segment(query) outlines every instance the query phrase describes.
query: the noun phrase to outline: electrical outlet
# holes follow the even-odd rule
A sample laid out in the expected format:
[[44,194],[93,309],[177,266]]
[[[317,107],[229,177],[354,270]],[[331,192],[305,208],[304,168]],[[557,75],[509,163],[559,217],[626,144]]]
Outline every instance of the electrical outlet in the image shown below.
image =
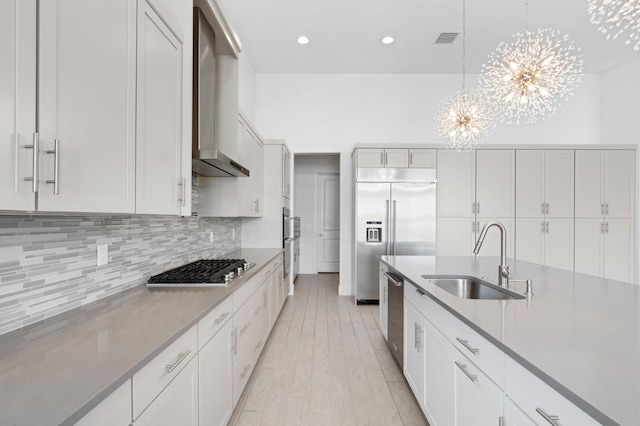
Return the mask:
[[210,231],[209,236],[209,242],[212,243],[214,242],[214,232],[212,231]]
[[107,244],[97,245],[97,266],[100,266],[108,264],[108,246]]
[[236,238],[236,232],[235,228],[232,228],[231,231],[231,238],[234,239]]

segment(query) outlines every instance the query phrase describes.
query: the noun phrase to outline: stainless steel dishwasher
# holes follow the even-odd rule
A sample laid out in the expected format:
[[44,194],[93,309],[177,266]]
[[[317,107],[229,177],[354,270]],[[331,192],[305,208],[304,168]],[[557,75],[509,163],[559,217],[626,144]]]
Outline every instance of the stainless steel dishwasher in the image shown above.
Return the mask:
[[404,277],[396,273],[390,272],[384,272],[387,278],[388,290],[388,320],[387,329],[388,337],[387,342],[399,366],[403,368],[403,305],[404,293],[403,289],[404,283]]

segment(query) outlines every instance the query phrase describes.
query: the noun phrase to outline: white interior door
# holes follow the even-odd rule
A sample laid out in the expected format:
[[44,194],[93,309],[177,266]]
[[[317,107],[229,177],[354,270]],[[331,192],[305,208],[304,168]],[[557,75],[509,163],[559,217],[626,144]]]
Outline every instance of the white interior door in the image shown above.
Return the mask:
[[339,238],[340,225],[339,220],[339,175],[336,173],[319,173],[317,178],[318,210],[318,237],[317,241],[318,245],[317,272],[339,272],[339,247],[340,243]]

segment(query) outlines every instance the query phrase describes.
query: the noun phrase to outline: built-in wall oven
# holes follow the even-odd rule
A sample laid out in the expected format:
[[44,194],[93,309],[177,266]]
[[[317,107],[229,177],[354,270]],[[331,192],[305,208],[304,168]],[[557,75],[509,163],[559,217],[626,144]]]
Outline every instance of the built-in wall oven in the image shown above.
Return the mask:
[[290,215],[290,209],[286,207],[283,207],[283,232],[284,266],[284,276],[285,282],[289,275],[291,267],[291,245],[293,240],[291,237],[291,225],[292,219]]

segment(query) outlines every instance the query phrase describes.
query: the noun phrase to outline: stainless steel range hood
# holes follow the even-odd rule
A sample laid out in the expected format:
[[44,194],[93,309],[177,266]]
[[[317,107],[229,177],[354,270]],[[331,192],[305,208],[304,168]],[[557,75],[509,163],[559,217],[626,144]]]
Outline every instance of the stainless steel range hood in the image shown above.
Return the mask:
[[216,137],[215,119],[216,115],[216,68],[215,39],[214,32],[201,9],[196,7],[194,11],[194,22],[193,87],[192,157],[192,171],[199,175],[209,177],[249,177],[250,171],[230,158],[219,150],[219,144]]

